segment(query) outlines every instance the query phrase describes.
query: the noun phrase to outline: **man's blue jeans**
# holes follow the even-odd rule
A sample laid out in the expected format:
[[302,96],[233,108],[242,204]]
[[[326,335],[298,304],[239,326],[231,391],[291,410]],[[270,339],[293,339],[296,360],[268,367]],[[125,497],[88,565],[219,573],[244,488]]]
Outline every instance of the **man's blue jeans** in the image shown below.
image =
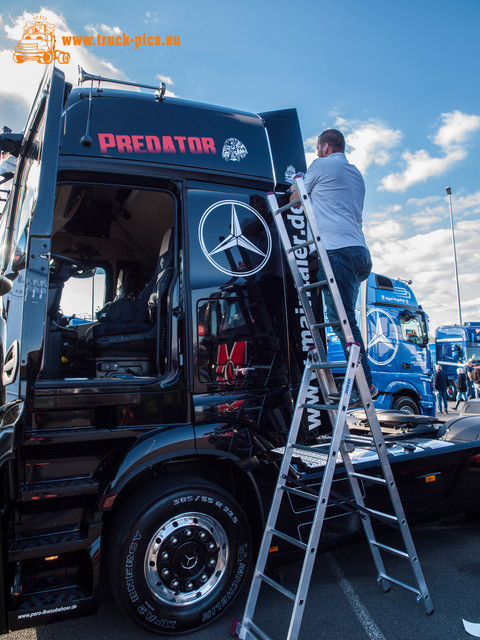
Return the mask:
[[448,412],[447,391],[441,391],[435,390],[435,394],[437,402],[439,412],[442,412],[442,403],[443,405],[443,409],[446,413]]
[[[368,384],[372,385],[372,376],[364,343],[355,316],[355,307],[361,282],[367,279],[372,269],[372,262],[369,250],[361,246],[353,246],[327,251],[327,252],[352,332],[355,341],[359,343],[363,367]],[[338,321],[337,313],[329,289],[324,289],[324,296],[325,304],[329,323]],[[345,339],[339,328],[333,328],[345,351]],[[325,280],[324,268],[320,264],[318,275],[319,280]]]

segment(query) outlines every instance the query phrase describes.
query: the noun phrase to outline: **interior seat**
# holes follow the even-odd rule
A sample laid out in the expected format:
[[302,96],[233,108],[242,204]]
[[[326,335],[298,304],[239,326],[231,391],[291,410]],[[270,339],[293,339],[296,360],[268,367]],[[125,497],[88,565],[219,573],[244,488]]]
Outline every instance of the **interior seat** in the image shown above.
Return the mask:
[[119,320],[103,319],[101,314],[103,310],[99,312],[99,322],[90,327],[86,334],[87,344],[93,348],[96,354],[108,354],[134,351],[144,353],[152,350],[157,334],[156,322],[157,318],[156,304],[162,301],[168,290],[174,270],[174,238],[173,229],[169,228],[164,234],[155,271],[152,277],[137,298],[122,298],[114,300],[110,305],[110,316],[117,316]]

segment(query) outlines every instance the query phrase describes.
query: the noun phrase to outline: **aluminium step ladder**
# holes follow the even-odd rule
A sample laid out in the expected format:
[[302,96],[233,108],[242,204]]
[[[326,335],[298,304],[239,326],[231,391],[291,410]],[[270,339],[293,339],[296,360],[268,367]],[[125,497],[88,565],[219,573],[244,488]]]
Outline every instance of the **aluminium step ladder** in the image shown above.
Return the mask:
[[[331,486],[337,465],[342,464],[353,494],[345,509],[354,511],[359,515],[377,571],[377,580],[386,592],[392,583],[413,592],[424,605],[427,613],[433,613],[433,606],[416,552],[387,455],[387,449],[361,362],[360,346],[354,340],[329,260],[321,239],[310,200],[301,177],[296,176],[295,181],[299,196],[295,201],[279,208],[275,194],[270,193],[267,197],[312,336],[314,345],[309,353],[299,390],[272,504],[266,525],[242,621],[236,625],[236,632],[241,640],[272,640],[253,620],[262,582],[294,602],[286,640],[296,640],[299,634],[305,603],[327,508],[333,504],[340,505]],[[311,289],[330,289],[338,317],[338,323],[346,339],[347,362],[329,362],[321,338],[321,330],[335,323],[316,322],[310,299]],[[305,554],[296,592],[291,591],[264,573],[273,537],[284,540],[301,549]],[[282,497],[287,494],[298,496],[317,504],[307,544],[276,528]],[[304,411],[310,408],[328,411],[333,427],[330,443],[310,446],[296,444]],[[292,458],[301,459],[302,455],[317,457],[323,470],[319,492],[313,491],[292,477]],[[325,280],[311,284],[305,284],[295,259],[295,251],[306,246],[315,247],[325,273]],[[349,433],[346,416],[355,382],[369,423],[372,438],[357,437]],[[356,444],[365,446],[366,442],[376,447],[381,477],[356,472],[350,455],[354,450]],[[382,485],[387,489],[393,513],[384,513],[365,506],[359,480]],[[283,214],[299,204],[303,206],[310,239],[302,243],[292,245]],[[388,553],[410,562],[416,586],[411,586],[387,574],[384,565],[382,553]],[[372,526],[373,518],[394,526],[401,534],[405,550],[395,548],[377,541]],[[313,376],[317,378],[324,404],[307,403],[307,392]],[[331,369],[346,371],[339,395]]]

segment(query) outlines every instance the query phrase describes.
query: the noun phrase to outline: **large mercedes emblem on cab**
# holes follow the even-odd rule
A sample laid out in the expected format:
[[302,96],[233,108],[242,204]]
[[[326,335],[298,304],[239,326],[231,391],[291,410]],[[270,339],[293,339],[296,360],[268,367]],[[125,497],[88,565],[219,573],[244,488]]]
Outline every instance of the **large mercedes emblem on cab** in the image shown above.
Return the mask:
[[205,256],[214,267],[223,273],[234,276],[250,276],[261,270],[267,263],[271,253],[272,243],[271,235],[267,225],[257,211],[247,204],[233,200],[223,200],[212,205],[204,212],[199,225],[199,239],[202,250]]

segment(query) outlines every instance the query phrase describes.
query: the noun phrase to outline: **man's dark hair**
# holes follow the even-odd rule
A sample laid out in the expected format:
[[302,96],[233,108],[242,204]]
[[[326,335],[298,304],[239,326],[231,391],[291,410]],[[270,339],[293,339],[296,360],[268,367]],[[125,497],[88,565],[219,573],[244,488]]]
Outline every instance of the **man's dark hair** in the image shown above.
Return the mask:
[[328,143],[333,152],[345,152],[345,139],[343,135],[339,130],[333,129],[329,129],[322,132],[319,137],[319,141],[321,145]]

